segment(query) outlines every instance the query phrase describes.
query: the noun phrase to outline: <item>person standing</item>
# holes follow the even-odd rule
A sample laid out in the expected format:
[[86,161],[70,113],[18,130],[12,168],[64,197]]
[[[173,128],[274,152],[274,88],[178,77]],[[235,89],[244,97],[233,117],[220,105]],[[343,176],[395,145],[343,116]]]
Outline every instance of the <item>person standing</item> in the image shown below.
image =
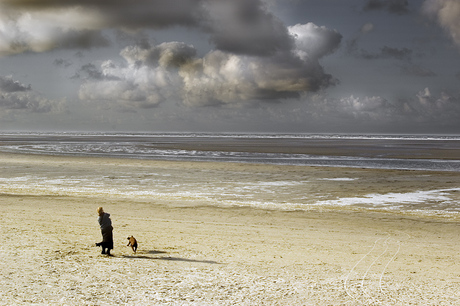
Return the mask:
[[98,218],[98,222],[100,226],[102,237],[102,242],[98,243],[96,243],[96,246],[101,246],[102,250],[101,254],[106,254],[110,256],[110,252],[113,248],[113,230],[112,223],[110,218],[110,214],[105,212],[104,211],[102,207],[98,207],[97,212],[99,216]]

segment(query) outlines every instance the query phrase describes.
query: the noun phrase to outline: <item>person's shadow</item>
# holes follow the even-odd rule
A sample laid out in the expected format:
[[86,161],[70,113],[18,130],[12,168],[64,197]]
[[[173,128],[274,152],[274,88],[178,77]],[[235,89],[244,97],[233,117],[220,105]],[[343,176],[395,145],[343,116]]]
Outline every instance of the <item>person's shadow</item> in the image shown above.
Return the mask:
[[162,260],[169,261],[193,262],[196,263],[217,264],[221,264],[219,262],[208,260],[199,260],[183,258],[179,257],[163,256],[154,256],[156,255],[163,254],[167,254],[167,252],[158,250],[150,250],[148,251],[138,251],[137,253],[130,255],[122,255],[123,258],[138,259]]

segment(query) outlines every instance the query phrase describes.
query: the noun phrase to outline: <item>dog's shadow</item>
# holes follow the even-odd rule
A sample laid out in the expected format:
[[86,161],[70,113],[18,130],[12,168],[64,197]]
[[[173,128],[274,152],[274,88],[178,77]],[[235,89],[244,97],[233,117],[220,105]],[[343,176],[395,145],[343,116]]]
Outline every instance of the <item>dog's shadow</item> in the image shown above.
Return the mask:
[[132,255],[122,255],[123,258],[138,259],[162,260],[169,261],[191,262],[197,263],[216,264],[220,264],[219,262],[208,260],[199,260],[183,258],[179,257],[163,256],[148,256],[150,255],[167,254],[167,252],[158,250],[150,250],[148,251],[140,251]]

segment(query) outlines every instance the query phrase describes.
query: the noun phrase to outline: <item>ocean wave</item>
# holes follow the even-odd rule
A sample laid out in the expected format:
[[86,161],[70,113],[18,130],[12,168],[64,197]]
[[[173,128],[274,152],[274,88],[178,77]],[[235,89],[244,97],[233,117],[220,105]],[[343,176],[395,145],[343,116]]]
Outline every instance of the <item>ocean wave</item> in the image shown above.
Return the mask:
[[[218,134],[196,133],[82,133],[0,133],[0,151],[18,153],[57,155],[96,156],[123,158],[168,160],[185,161],[209,161],[307,166],[338,167],[415,170],[452,171],[460,171],[460,160],[428,158],[416,158],[418,150],[422,149],[426,150],[435,149],[442,146],[443,150],[460,149],[460,136],[408,135],[362,135],[314,134]],[[301,145],[308,146],[310,142],[291,142],[292,139],[309,139],[316,140],[327,139],[334,149],[334,140],[340,141],[342,146],[352,146],[357,153],[351,156],[335,155],[319,155],[292,153],[288,153],[292,147]],[[406,157],[400,158],[384,156],[366,156],[376,148],[396,148],[398,153]],[[266,152],[259,149],[259,145],[270,145],[275,144],[284,152]],[[240,139],[250,150],[244,151],[238,150],[241,146]],[[215,150],[214,147],[222,146],[222,142],[227,150]],[[190,146],[191,142],[193,149],[184,149],[180,146]],[[376,147],[369,148],[369,143]],[[348,144],[347,140],[354,141]],[[358,144],[353,140],[359,140]]]

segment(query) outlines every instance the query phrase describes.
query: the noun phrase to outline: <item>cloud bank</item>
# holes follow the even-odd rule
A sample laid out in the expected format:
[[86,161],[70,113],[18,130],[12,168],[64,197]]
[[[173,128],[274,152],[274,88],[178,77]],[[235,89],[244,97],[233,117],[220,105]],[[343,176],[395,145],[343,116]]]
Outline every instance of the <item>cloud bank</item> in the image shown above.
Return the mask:
[[22,111],[34,113],[47,113],[55,111],[63,111],[62,101],[55,101],[47,99],[38,93],[31,89],[31,85],[25,85],[15,80],[11,77],[6,77],[0,76],[0,110],[7,111]]
[[215,49],[198,58],[196,47],[179,42],[170,42],[152,46],[148,43],[129,46],[121,51],[124,62],[115,62],[109,59],[101,63],[84,66],[77,73],[76,77],[84,80],[79,92],[80,99],[87,101],[117,101],[127,107],[151,108],[166,100],[181,101],[190,106],[227,105],[253,101],[277,101],[288,98],[297,98],[305,92],[314,92],[338,83],[333,77],[325,72],[318,60],[336,51],[343,37],[338,32],[310,23],[288,27],[269,11],[263,0],[139,0],[135,1],[113,0],[98,1],[82,0],[0,0],[0,55],[28,52],[41,52],[56,49],[104,47],[110,44],[110,40],[103,35],[105,29],[131,31],[179,26],[193,28],[207,34]]
[[353,95],[337,99],[326,98],[320,95],[313,99],[310,111],[312,113],[321,114],[318,116],[334,117],[357,122],[387,125],[392,123],[397,125],[418,124],[429,126],[434,125],[456,126],[458,121],[458,115],[460,112],[460,96],[450,95],[444,91],[434,95],[428,87],[415,94],[410,98],[392,100],[379,96],[361,96]]
[[219,50],[236,54],[263,56],[272,55],[280,51],[289,51],[293,46],[294,41],[283,23],[275,16],[269,12],[262,0],[139,0],[135,1],[115,0],[96,1],[56,0],[0,0],[0,54],[13,54],[28,51],[41,52],[58,48],[84,48],[106,46],[109,42],[99,31],[106,29],[113,29],[134,31],[140,29],[156,29],[177,26],[194,28],[209,34],[209,39]]
[[340,44],[341,36],[338,32],[309,23],[304,25],[297,25],[286,28],[293,42],[293,48],[268,56],[256,56],[236,54],[219,50],[210,51],[203,57],[198,57],[195,47],[181,42],[170,42],[152,46],[146,43],[127,47],[120,52],[125,62],[117,64],[112,61],[105,61],[98,67],[93,65],[82,67],[80,76],[85,82],[81,86],[79,95],[82,100],[103,100],[118,101],[126,106],[153,107],[166,100],[181,101],[188,106],[233,105],[244,102],[267,101],[295,98],[306,92],[314,92],[333,85],[337,82],[331,75],[325,73],[318,60],[322,57],[335,51]]

